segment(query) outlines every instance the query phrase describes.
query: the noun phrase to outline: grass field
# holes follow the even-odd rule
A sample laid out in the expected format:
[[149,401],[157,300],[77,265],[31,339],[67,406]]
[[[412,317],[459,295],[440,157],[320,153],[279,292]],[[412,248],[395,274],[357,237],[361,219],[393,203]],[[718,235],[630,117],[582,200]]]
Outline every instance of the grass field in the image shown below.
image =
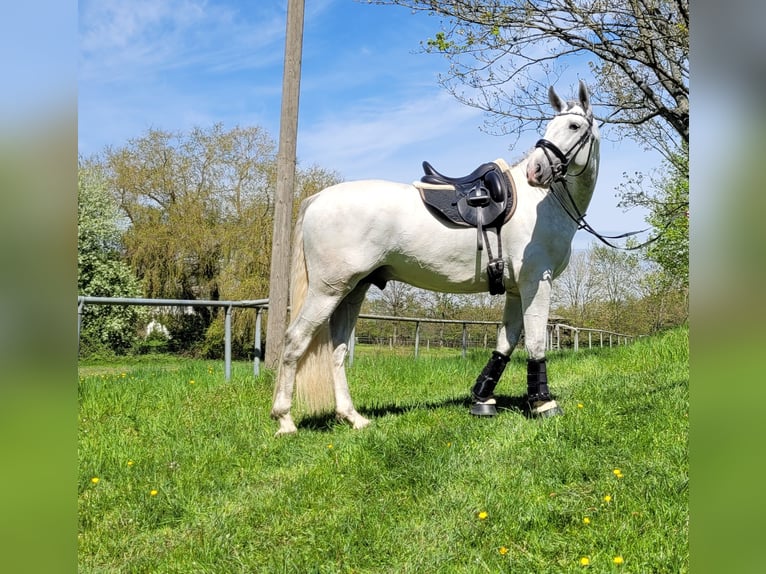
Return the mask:
[[502,413],[493,419],[476,419],[467,414],[467,393],[489,354],[414,359],[369,352],[358,353],[348,377],[358,410],[374,420],[369,428],[356,432],[331,418],[302,421],[298,435],[274,438],[276,425],[269,417],[273,379],[270,371],[255,380],[250,364],[234,364],[231,381],[224,381],[221,363],[157,357],[121,364],[81,364],[79,387],[79,572],[226,573],[230,572],[301,573],[600,572],[675,573],[688,571],[688,330],[678,329],[625,347],[548,355],[551,384],[566,415],[552,420],[529,420],[518,407],[526,389],[524,354],[512,359],[497,390]]

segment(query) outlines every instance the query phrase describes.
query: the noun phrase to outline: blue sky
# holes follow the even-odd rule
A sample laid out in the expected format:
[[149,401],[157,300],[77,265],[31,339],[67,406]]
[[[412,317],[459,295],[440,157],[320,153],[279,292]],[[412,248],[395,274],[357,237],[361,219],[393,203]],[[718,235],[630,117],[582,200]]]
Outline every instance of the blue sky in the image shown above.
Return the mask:
[[[278,139],[286,9],[286,0],[239,1],[171,0],[80,0],[79,5],[78,135],[80,153],[87,155],[101,151],[106,145],[119,146],[153,128],[183,131],[220,122],[226,127],[258,125]],[[482,132],[483,114],[456,101],[437,84],[437,76],[448,69],[445,57],[420,52],[420,42],[434,36],[441,26],[440,18],[394,6],[375,6],[348,0],[306,0],[297,159],[304,168],[314,164],[337,172],[345,179],[381,178],[407,182],[419,178],[421,161],[427,159],[447,174],[460,175],[498,157],[517,162],[540,136],[529,131],[517,141]],[[600,233],[618,233],[646,227],[643,212],[618,209],[614,190],[622,180],[622,173],[657,168],[659,159],[628,141],[616,143],[602,139],[600,180],[587,219]],[[592,239],[579,231],[574,247],[586,247]],[[565,97],[572,97],[575,85],[559,85],[556,90]],[[582,79],[589,80],[587,69],[582,72]]]

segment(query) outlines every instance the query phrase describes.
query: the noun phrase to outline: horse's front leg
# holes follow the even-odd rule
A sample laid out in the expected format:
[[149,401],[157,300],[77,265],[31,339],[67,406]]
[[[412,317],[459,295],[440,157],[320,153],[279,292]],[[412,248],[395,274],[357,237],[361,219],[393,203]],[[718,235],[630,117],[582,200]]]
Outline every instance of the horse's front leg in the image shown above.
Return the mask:
[[502,374],[519,339],[522,326],[521,300],[519,296],[507,294],[505,303],[503,323],[499,330],[496,348],[488,362],[477,379],[471,391],[472,401],[470,409],[470,413],[477,416],[493,416],[497,414],[496,401],[494,397],[494,390]]
[[563,412],[551,395],[548,386],[547,370],[545,354],[546,348],[547,326],[549,315],[551,291],[551,279],[547,273],[535,284],[530,284],[530,288],[525,291],[523,318],[525,338],[525,347],[528,354],[527,365],[527,393],[530,412],[533,416],[546,417],[561,415]]

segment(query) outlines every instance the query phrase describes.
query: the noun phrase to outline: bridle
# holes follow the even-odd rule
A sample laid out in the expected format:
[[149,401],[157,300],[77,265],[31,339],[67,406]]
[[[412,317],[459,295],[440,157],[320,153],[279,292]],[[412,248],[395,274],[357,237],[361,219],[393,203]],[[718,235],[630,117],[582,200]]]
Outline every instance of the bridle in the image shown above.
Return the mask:
[[[591,140],[588,156],[583,168],[579,173],[570,175],[576,176],[581,175],[588,165],[593,146],[592,134],[593,120],[592,116],[587,116],[573,112],[563,112],[558,114],[558,116],[569,115],[574,115],[587,118],[588,124],[588,128],[572,146],[567,152],[562,152],[560,148],[552,142],[544,138],[539,139],[535,144],[535,148],[541,148],[550,164],[552,175],[551,183],[564,180],[568,173],[569,164],[579,152],[586,143]],[[555,163],[551,153],[558,159],[558,164]]]
[[[550,191],[566,213],[577,225],[579,230],[584,230],[593,235],[603,243],[614,248],[624,250],[634,250],[644,247],[658,239],[662,232],[639,245],[624,247],[612,244],[608,239],[620,239],[646,232],[649,228],[613,236],[606,236],[595,231],[585,219],[585,213],[581,213],[567,185],[567,176],[577,177],[582,174],[589,165],[595,139],[592,137],[593,117],[573,112],[562,112],[556,115],[575,115],[586,118],[588,122],[588,128],[572,146],[567,152],[562,152],[560,148],[547,139],[542,138],[536,142],[535,148],[541,148],[547,159],[551,168]],[[582,169],[576,174],[568,174],[569,164],[590,139],[590,146],[587,159]],[[555,163],[551,153],[559,162]]]

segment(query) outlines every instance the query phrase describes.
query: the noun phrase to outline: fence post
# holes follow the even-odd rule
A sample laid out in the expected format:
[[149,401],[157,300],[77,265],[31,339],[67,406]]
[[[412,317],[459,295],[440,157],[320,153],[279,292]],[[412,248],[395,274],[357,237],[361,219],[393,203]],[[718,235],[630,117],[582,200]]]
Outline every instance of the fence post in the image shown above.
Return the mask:
[[77,329],[78,351],[78,355],[79,357],[80,342],[81,326],[82,316],[84,304],[84,300],[82,297],[78,297],[78,308]]
[[576,353],[579,349],[579,329],[574,328],[574,350]]
[[466,323],[462,323],[462,358],[466,359],[467,349],[467,325]]
[[225,380],[229,380],[231,376],[231,312],[232,308],[230,305],[225,307],[225,358]]
[[418,358],[419,354],[419,350],[420,330],[420,322],[416,320],[415,339],[415,358]]
[[259,306],[256,310],[254,344],[254,359],[253,368],[254,376],[258,377],[260,373],[261,351],[262,308]]

